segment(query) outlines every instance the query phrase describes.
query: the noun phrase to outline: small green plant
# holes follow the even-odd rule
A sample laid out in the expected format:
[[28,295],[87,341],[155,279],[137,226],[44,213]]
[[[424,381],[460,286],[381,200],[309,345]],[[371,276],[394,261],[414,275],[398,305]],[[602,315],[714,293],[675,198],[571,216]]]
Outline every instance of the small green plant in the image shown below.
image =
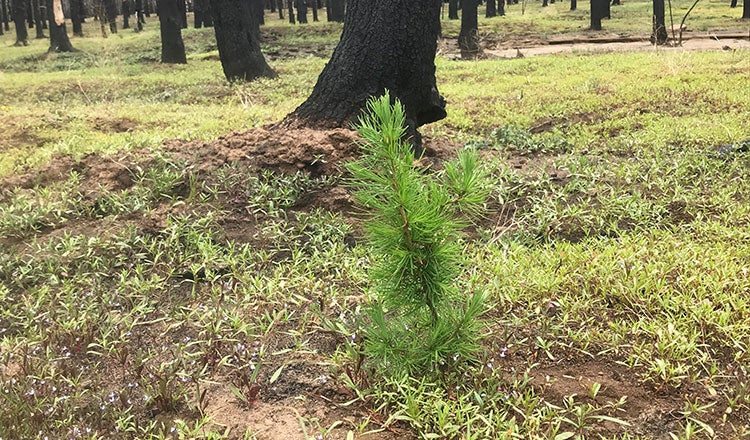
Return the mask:
[[392,105],[388,93],[368,103],[368,113],[361,118],[356,128],[364,140],[362,147],[365,156],[347,166],[353,177],[349,185],[355,190],[356,200],[371,212],[366,225],[369,243],[380,258],[371,275],[377,300],[370,309],[366,333],[365,354],[379,371],[398,370],[422,374],[428,369],[473,357],[477,350],[480,326],[479,316],[485,311],[484,294],[462,295],[455,282],[462,269],[461,230],[470,223],[470,215],[479,215],[488,191],[483,185],[484,178],[475,150],[463,150],[456,162],[446,165],[444,175],[425,175],[414,166],[414,156],[408,144],[404,142],[405,118],[402,105],[397,101]]

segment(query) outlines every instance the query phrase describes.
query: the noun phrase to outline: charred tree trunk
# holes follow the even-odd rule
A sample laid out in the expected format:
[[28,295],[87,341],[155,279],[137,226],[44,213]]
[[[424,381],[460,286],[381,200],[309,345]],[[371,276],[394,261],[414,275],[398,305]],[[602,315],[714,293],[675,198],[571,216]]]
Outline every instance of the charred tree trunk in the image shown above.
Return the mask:
[[117,25],[116,21],[117,15],[117,4],[115,0],[104,0],[104,5],[106,21],[109,25],[110,33],[115,34],[117,33]]
[[185,0],[180,0],[178,3],[178,7],[180,8],[181,22],[181,28],[185,30],[188,26],[187,17],[187,1]]
[[602,17],[603,18],[611,19],[611,11],[610,2],[611,1],[607,0],[603,2],[602,1],[603,8],[604,6],[604,11]]
[[542,5],[542,7],[547,7],[548,5],[548,0],[543,0]]
[[621,1],[619,0],[612,0],[611,5],[613,6],[617,6],[621,5]]
[[495,0],[487,0],[486,3],[486,11],[485,16],[488,18],[497,16],[497,11],[496,7]]
[[288,8],[289,23],[291,24],[295,24],[296,20],[295,21],[294,10],[294,0],[287,0]]
[[36,31],[36,39],[45,39],[46,37],[43,32],[44,24],[43,11],[46,12],[47,7],[40,5],[40,0],[32,0],[31,2],[34,15],[34,19]]
[[143,0],[135,0],[134,6],[135,10],[136,28],[135,27],[136,32],[141,32],[143,29],[143,25],[145,21],[143,14]]
[[458,14],[458,10],[459,0],[449,0],[449,5],[448,9],[449,19],[452,20],[456,20],[459,18]]
[[276,74],[267,63],[261,51],[259,23],[257,19],[257,5],[260,4],[262,11],[262,0],[248,0],[244,1],[228,0],[212,0],[212,9],[214,16],[214,26],[217,43],[223,70],[228,81],[242,80],[249,81],[259,77],[275,77]]
[[736,8],[737,6],[737,2],[738,4],[737,0],[731,0],[730,7],[732,8]]
[[[505,7],[506,1],[504,0],[497,0],[497,7],[498,15],[501,16],[505,16]],[[490,1],[494,1],[492,0],[487,0]]]
[[297,23],[304,24],[308,23],[307,16],[307,5],[306,0],[294,0],[295,5],[297,10]]
[[570,0],[570,11],[573,11],[577,9],[577,0]]
[[345,11],[344,0],[331,0],[327,9],[328,21],[339,22],[344,22],[344,15]]
[[663,45],[667,43],[668,39],[668,34],[665,25],[665,5],[664,0],[653,0],[652,30],[651,41],[652,44]]
[[590,29],[597,31],[602,30],[601,20],[606,14],[606,8],[609,0],[591,0],[590,5]]
[[257,1],[253,0],[250,0],[250,5],[251,5],[254,17],[259,25],[265,24],[265,11],[264,6],[262,0]]
[[750,20],[750,0],[743,0],[743,10],[742,19],[745,20]]
[[6,22],[7,18],[7,12],[5,4],[5,0],[0,0],[0,35],[4,35],[5,29],[4,30],[5,26],[4,23]]
[[130,24],[131,6],[130,0],[123,0],[122,3],[123,28],[124,29],[128,29],[130,28]]
[[81,37],[83,36],[82,27],[82,0],[70,0],[70,13],[72,25],[73,35],[76,36]]
[[458,44],[461,51],[462,58],[473,59],[479,54],[478,27],[478,8],[479,0],[462,0],[461,27],[458,39]]
[[311,7],[312,11],[313,22],[317,22],[319,21],[318,16],[318,8],[317,1],[313,0]]
[[194,22],[194,28],[198,29],[202,27],[203,21],[203,9],[204,11],[203,2],[206,0],[194,0],[193,4]]
[[68,37],[66,28],[65,19],[63,11],[62,0],[47,0],[47,4],[49,23],[50,43],[49,52],[71,52],[75,51]]
[[28,39],[28,32],[26,26],[26,19],[27,9],[25,0],[14,0],[12,4],[13,13],[13,17],[16,33],[16,39],[15,46],[26,46],[29,44]]
[[181,34],[182,24],[182,18],[180,10],[181,0],[157,0],[157,5],[160,24],[161,44],[162,42],[161,59],[161,63],[168,63],[185,64],[186,60],[185,49]]
[[445,101],[437,90],[434,61],[440,24],[441,0],[348,0],[343,33],[330,61],[321,73],[311,94],[287,119],[315,125],[343,125],[359,116],[369,97],[382,95],[386,89],[404,104],[408,123],[414,144],[417,148],[422,144],[416,127],[442,119],[446,116]]
[[0,4],[0,8],[2,11],[3,17],[2,22],[2,26],[6,32],[10,32],[10,8],[9,8],[6,0],[0,0],[1,6]]
[[276,4],[278,12],[279,17],[280,21],[284,19],[283,10],[284,9],[283,4],[283,0],[275,0],[277,2]]

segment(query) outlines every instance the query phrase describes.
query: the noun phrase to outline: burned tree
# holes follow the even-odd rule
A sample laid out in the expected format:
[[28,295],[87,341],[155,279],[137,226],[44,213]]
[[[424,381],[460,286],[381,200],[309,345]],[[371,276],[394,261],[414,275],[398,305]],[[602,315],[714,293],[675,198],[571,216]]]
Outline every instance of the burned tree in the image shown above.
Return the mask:
[[28,32],[26,27],[27,11],[27,0],[15,0],[12,2],[13,20],[15,26],[16,38],[15,46],[26,46],[29,44],[28,39]]
[[652,30],[651,41],[652,44],[663,45],[667,43],[668,39],[668,34],[665,25],[665,5],[664,0],[653,0]]
[[267,63],[261,51],[259,23],[257,17],[257,4],[263,0],[250,0],[246,1],[230,0],[211,0],[215,33],[223,70],[228,80],[250,80],[260,77],[276,77],[275,73]]
[[50,43],[49,52],[70,52],[75,51],[68,37],[66,28],[65,19],[63,11],[62,0],[47,0],[47,7],[49,22]]
[[416,127],[442,119],[446,116],[445,101],[437,90],[434,61],[440,25],[441,0],[350,0],[347,4],[343,33],[330,61],[321,73],[311,94],[294,112],[287,117],[287,122],[321,126],[341,126],[358,117],[369,97],[382,95],[386,89],[404,104],[410,133],[417,148],[421,143]]
[[180,10],[181,0],[157,0],[157,6],[159,14],[161,42],[162,43],[161,54],[161,63],[168,63],[185,64],[186,60],[185,49],[181,33],[183,19]]
[[463,58],[475,58],[479,52],[478,29],[478,8],[479,0],[463,0],[462,4],[461,21],[461,27],[458,39],[458,44]]

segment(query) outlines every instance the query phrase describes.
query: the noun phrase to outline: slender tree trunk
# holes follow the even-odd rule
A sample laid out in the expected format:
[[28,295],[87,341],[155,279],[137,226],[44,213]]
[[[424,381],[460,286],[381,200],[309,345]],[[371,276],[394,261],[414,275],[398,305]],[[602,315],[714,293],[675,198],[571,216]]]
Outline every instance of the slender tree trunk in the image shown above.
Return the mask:
[[188,26],[187,17],[187,1],[185,0],[181,0],[178,2],[178,6],[180,9],[180,13],[182,21],[181,24],[181,28],[185,30]]
[[663,45],[667,43],[668,35],[665,25],[665,5],[664,0],[653,0],[652,3],[653,10],[652,21],[652,29],[651,42],[652,44]]
[[294,1],[296,0],[287,0],[288,8],[289,23],[291,24],[295,24],[294,7]]
[[737,0],[731,0],[730,7],[732,8],[736,8],[738,3]]
[[449,9],[448,7],[449,15],[449,19],[452,20],[456,20],[459,18],[458,14],[459,4],[459,0],[449,0]]
[[135,11],[136,29],[135,27],[136,32],[141,32],[143,29],[143,25],[145,21],[143,14],[143,0],[135,0],[134,7]]
[[311,10],[312,8],[312,12],[313,22],[317,22],[319,21],[318,16],[318,8],[317,1],[313,0]]
[[203,2],[208,0],[194,0],[193,4],[194,22],[194,28],[198,29],[202,27],[203,6]]
[[10,9],[7,3],[7,0],[0,0],[3,17],[3,21],[2,25],[5,31],[8,32],[10,31]]
[[461,51],[462,58],[472,59],[476,57],[480,51],[478,39],[478,14],[477,12],[479,0],[463,0],[462,4],[461,21],[461,28],[458,39],[458,44]]
[[[144,15],[146,18],[150,17],[152,10],[151,0],[143,0],[143,9]],[[145,18],[143,23],[145,24]]]
[[548,0],[543,0],[542,3],[542,7],[547,7],[548,5]]
[[124,29],[129,29],[130,27],[130,22],[129,24],[131,12],[131,0],[123,0],[122,3],[123,28]]
[[68,37],[66,28],[65,19],[63,11],[62,0],[47,0],[47,5],[49,21],[50,45],[48,52],[71,52],[75,51]]
[[743,10],[742,19],[745,20],[750,20],[750,0],[743,0]]
[[606,6],[609,0],[591,0],[590,19],[590,29],[598,31],[602,30],[601,19],[605,16],[606,10]]
[[46,11],[46,7],[40,6],[40,0],[32,0],[32,6],[34,14],[34,19],[36,31],[36,39],[45,39],[46,37],[43,32],[44,26],[44,19],[42,15],[42,11]]
[[12,4],[13,13],[13,17],[16,33],[16,39],[15,46],[28,46],[28,32],[26,26],[26,15],[27,13],[26,0],[14,0]]
[[283,0],[274,0],[277,2],[276,4],[278,12],[279,19],[282,20],[284,19],[284,13],[283,8],[284,10],[283,4]]
[[570,11],[573,11],[577,9],[577,0],[570,0]]
[[160,30],[162,47],[161,54],[161,62],[166,63],[185,64],[186,60],[185,49],[181,34],[182,24],[182,18],[180,10],[181,0],[157,0],[157,5],[160,24]]
[[7,11],[5,5],[5,0],[0,0],[0,35],[4,35],[5,30],[4,28],[4,24],[7,18],[6,15]]
[[34,28],[34,13],[31,0],[27,0],[26,2],[27,12],[27,18],[28,28],[30,29]]
[[486,12],[485,16],[488,18],[497,16],[497,11],[496,7],[495,0],[487,0],[486,3]]
[[116,20],[117,16],[117,5],[116,0],[104,0],[104,5],[106,21],[109,25],[110,33],[115,34],[117,33],[117,24]]
[[[497,7],[498,15],[501,16],[505,16],[505,9],[506,1],[504,0],[497,0]],[[494,1],[492,0],[487,0],[490,1]]]
[[331,0],[328,9],[327,7],[328,20],[335,22],[344,22],[344,13],[345,11],[344,0]]
[[306,0],[295,0],[295,5],[297,9],[297,22],[301,24],[308,24],[307,15],[307,5]]
[[209,27],[214,27],[213,18],[212,6],[210,0],[203,0],[204,11],[202,12],[203,18],[203,26],[208,28]]
[[82,0],[70,0],[70,12],[72,27],[73,35],[79,37],[83,37],[82,24]]
[[229,81],[242,80],[249,81],[259,77],[275,77],[276,74],[267,63],[261,51],[259,23],[257,19],[258,5],[262,6],[262,0],[247,0],[243,1],[229,0],[212,0],[212,9],[214,16],[214,28],[222,66],[226,77]]
[[348,0],[343,32],[331,59],[320,75],[310,96],[286,119],[291,122],[296,121],[316,125],[343,125],[359,116],[369,97],[382,95],[386,89],[405,106],[407,121],[414,144],[417,148],[422,144],[416,127],[442,119],[446,116],[445,101],[437,90],[434,61],[440,24],[440,0]]

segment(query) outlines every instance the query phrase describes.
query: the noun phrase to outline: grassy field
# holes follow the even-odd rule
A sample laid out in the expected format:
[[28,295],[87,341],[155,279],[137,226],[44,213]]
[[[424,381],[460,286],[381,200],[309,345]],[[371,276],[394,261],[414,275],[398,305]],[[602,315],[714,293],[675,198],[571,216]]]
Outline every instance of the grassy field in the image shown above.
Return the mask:
[[[14,49],[12,35],[0,36],[0,317],[0,439],[221,438],[293,439],[408,438],[511,439],[750,439],[750,152],[718,147],[750,139],[750,57],[748,51],[619,53],[468,62],[437,58],[438,86],[448,101],[448,118],[422,130],[441,159],[467,144],[479,149],[490,177],[488,211],[462,244],[469,271],[456,280],[464,291],[486,291],[493,307],[484,317],[483,351],[479,360],[441,359],[427,378],[373,376],[361,354],[362,310],[371,298],[368,270],[377,260],[362,240],[362,217],[348,198],[341,172],[288,174],[253,162],[254,143],[313,144],[333,137],[277,129],[216,141],[221,135],[278,121],[307,96],[341,28],[324,22],[303,29],[269,19],[264,47],[280,78],[244,84],[225,83],[210,29],[185,29],[188,65],[160,66],[157,23],[151,21],[141,35],[126,31],[102,40],[90,22],[86,38],[72,40],[82,53],[44,56],[46,41]],[[481,20],[482,33],[527,38],[582,31],[587,5],[571,15],[563,2],[548,7],[512,5],[506,19]],[[693,29],[744,29],[724,2],[701,2],[688,23]],[[613,32],[648,33],[648,2],[625,2],[604,26]],[[456,23],[444,22],[444,35],[456,34]]]

